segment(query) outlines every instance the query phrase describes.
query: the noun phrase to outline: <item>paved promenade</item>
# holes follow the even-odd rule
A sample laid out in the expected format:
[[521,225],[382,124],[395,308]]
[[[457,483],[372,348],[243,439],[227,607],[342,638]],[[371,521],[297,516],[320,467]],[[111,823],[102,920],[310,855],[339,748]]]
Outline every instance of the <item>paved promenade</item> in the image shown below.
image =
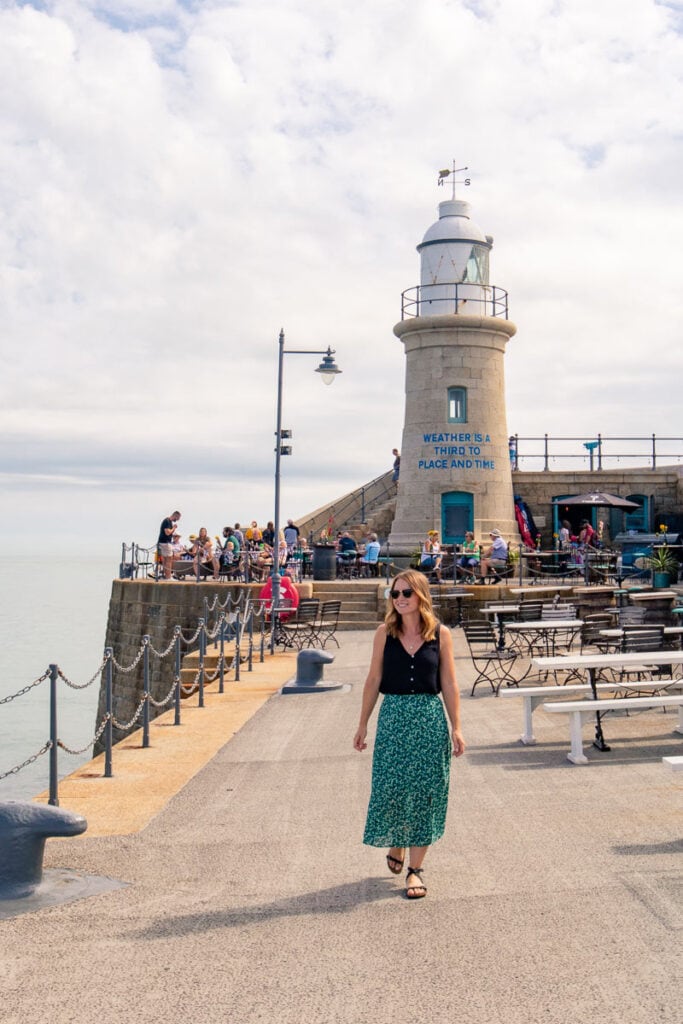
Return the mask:
[[[604,720],[613,752],[604,755],[587,747],[591,764],[579,768],[567,762],[568,727],[562,716],[535,714],[536,747],[520,746],[521,706],[478,692],[471,700],[462,637],[455,631],[468,753],[455,763],[447,834],[426,860],[427,899],[408,903],[397,880],[386,871],[383,853],[360,844],[369,787],[371,753],[359,754],[350,747],[372,639],[371,632],[340,634],[342,648],[325,679],[349,683],[350,689],[322,694],[270,697],[139,832],[48,842],[45,866],[68,868],[128,883],[115,891],[0,921],[0,984],[3,1024],[32,1024],[49,1020],[79,1024],[156,1024],[189,1020],[199,1024],[442,1024],[565,1024],[569,1021],[609,1024],[677,1024],[681,1013],[680,956],[683,930],[682,779],[661,764],[661,755],[681,751],[673,713]],[[155,776],[139,769],[139,794],[155,787]]]

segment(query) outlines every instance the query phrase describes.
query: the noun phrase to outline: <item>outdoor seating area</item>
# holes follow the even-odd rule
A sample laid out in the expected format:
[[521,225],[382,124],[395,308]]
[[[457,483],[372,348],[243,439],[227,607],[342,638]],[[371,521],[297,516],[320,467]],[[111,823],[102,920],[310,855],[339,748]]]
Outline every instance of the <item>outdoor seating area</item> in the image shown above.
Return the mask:
[[[557,593],[552,601],[537,601],[532,595],[534,587],[517,590],[517,600],[486,602],[480,610],[481,616],[463,623],[463,632],[473,672],[471,696],[486,694],[519,700],[522,707],[522,745],[535,744],[532,716],[539,710],[554,716],[565,715],[569,731],[568,761],[576,765],[589,763],[584,748],[584,728],[588,722],[595,721],[595,748],[607,754],[611,751],[602,731],[605,718],[611,723],[615,714],[660,713],[670,708],[679,709],[674,729],[683,734],[683,625],[680,621],[677,594],[657,595],[657,615],[662,621],[652,621],[652,611],[642,603],[623,603],[624,594],[615,587],[600,587],[603,607],[580,616],[579,611],[587,587],[575,588],[572,601]],[[486,684],[481,692],[477,692],[480,683]]]

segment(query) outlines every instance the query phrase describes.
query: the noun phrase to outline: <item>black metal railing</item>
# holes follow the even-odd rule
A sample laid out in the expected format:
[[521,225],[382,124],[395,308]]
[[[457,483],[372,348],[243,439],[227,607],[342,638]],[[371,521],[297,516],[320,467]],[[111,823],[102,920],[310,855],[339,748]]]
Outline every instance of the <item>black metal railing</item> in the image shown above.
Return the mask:
[[[402,292],[401,319],[433,315],[438,309],[438,314],[453,314],[496,317],[508,319],[508,292],[493,285],[479,285],[471,283],[453,283],[414,286]],[[472,294],[476,290],[482,293],[479,298]]]
[[653,434],[642,437],[609,437],[599,434],[588,440],[578,437],[551,437],[547,434],[537,437],[522,437],[516,434],[510,438],[510,456],[513,469],[532,471],[535,467],[547,472],[558,462],[563,469],[570,468],[565,460],[573,460],[574,464],[594,472],[615,467],[622,462],[640,463],[653,470],[659,465],[680,464],[683,460],[683,437],[657,436]]

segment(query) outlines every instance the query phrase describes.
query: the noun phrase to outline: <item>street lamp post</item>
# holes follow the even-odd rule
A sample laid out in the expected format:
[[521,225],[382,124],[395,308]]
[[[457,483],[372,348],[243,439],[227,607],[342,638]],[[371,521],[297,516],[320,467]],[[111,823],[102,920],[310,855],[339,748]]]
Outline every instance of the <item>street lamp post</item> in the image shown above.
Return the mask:
[[273,564],[272,575],[271,654],[274,648],[276,634],[277,618],[279,613],[281,576],[280,571],[280,472],[282,455],[291,453],[291,447],[282,445],[282,437],[291,438],[291,432],[282,430],[283,368],[285,355],[296,354],[309,354],[320,355],[324,357],[315,372],[319,373],[324,383],[328,385],[332,383],[336,375],[342,372],[337,366],[334,360],[334,351],[329,347],[325,350],[285,350],[285,330],[281,329],[278,341],[278,366],[276,424],[274,524]]

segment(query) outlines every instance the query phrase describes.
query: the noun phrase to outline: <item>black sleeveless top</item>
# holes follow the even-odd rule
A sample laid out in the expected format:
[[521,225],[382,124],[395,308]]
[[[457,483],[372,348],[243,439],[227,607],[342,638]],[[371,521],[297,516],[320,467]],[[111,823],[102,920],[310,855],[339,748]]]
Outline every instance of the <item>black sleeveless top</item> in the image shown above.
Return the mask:
[[438,695],[441,690],[439,674],[439,654],[440,650],[439,637],[440,625],[433,640],[424,642],[413,655],[408,654],[398,638],[387,635],[383,654],[382,677],[379,690],[384,694],[404,695],[411,694],[425,694]]

